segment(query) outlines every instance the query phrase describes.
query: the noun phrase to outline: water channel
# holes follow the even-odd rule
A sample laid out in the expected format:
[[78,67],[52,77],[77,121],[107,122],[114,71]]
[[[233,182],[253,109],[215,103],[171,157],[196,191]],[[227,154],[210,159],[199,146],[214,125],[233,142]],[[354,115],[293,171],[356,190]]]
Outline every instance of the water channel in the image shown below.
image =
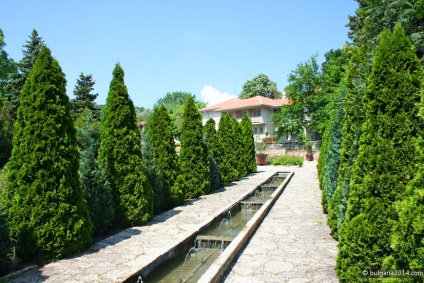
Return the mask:
[[230,209],[219,218],[214,220],[209,226],[199,233],[195,239],[192,246],[179,253],[172,259],[162,264],[143,280],[144,283],[157,282],[164,282],[168,283],[179,282],[185,282],[189,283],[198,281],[199,279],[232,241],[267,200],[271,198],[272,193],[283,183],[286,175],[280,172],[275,175],[267,182],[258,187],[245,198]]

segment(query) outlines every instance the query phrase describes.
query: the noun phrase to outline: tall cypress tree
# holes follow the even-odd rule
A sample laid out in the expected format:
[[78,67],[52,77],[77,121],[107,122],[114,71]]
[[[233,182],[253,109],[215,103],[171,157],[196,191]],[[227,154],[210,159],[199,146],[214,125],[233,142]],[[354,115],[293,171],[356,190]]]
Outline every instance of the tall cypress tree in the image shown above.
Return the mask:
[[75,128],[69,112],[69,100],[66,94],[66,84],[65,77],[57,61],[53,59],[48,48],[43,47],[22,91],[14,133],[12,155],[8,165],[9,175],[4,199],[8,216],[11,238],[17,242],[17,250],[19,257],[42,260],[57,259],[77,253],[87,247],[91,242],[92,226],[87,208],[84,202],[78,175],[79,160]]
[[80,115],[76,121],[77,138],[80,151],[80,164],[79,171],[80,181],[84,192],[84,196],[93,226],[94,233],[101,233],[112,224],[114,217],[114,205],[109,181],[104,170],[100,166],[98,158],[98,152],[100,145],[100,121],[95,118],[93,114],[89,109],[85,109]]
[[330,121],[329,130],[329,138],[327,150],[325,157],[326,158],[324,168],[323,166],[322,182],[321,186],[322,190],[322,204],[324,212],[328,212],[327,207],[330,201],[337,186],[338,172],[340,161],[341,130],[341,124],[343,119],[344,111],[342,105],[344,98],[343,90],[341,93],[336,96],[335,106],[334,106],[332,118]]
[[177,185],[184,191],[187,198],[191,198],[206,194],[210,191],[211,187],[209,169],[210,171],[209,159],[206,145],[203,141],[202,136],[202,127],[201,116],[196,107],[193,98],[189,97],[184,106],[181,140],[180,163],[181,172],[177,179]]
[[242,175],[243,171],[245,171],[242,160],[242,148],[241,139],[242,135],[240,125],[236,118],[235,117],[231,117],[230,124],[231,122],[231,132],[230,132],[232,143],[232,149],[231,160],[232,166],[235,170],[234,171],[233,180],[239,180]]
[[206,123],[203,129],[203,134],[204,140],[208,148],[210,163],[210,167],[211,189],[213,190],[219,188],[221,185],[221,179],[217,163],[216,158],[219,154],[220,150],[220,146],[218,142],[218,139],[216,131],[216,124],[214,119],[210,118]]
[[423,153],[424,143],[422,138],[417,143],[417,150],[420,159],[418,166],[417,175],[407,187],[406,192],[406,197],[395,205],[398,218],[394,227],[391,245],[394,250],[394,254],[386,258],[387,266],[385,267],[395,270],[420,270],[424,269],[424,186],[424,151]]
[[247,114],[244,114],[240,125],[241,127],[242,136],[241,140],[242,144],[242,151],[241,155],[244,166],[243,176],[253,173],[257,171],[257,166],[255,156],[255,148],[254,139],[253,135],[254,135],[252,123],[250,119]]
[[371,73],[363,100],[366,113],[361,135],[359,153],[354,165],[351,180],[351,190],[346,217],[340,232],[339,253],[337,260],[337,271],[340,281],[345,282],[361,281],[361,270],[368,269],[378,270],[387,267],[388,262],[383,261],[393,253],[390,245],[392,230],[396,220],[395,202],[402,200],[406,185],[414,176],[417,170],[415,165],[419,160],[415,148],[415,139],[423,128],[423,124],[418,117],[418,104],[420,100],[420,92],[422,88],[423,71],[414,49],[401,26],[397,25],[392,33],[386,30],[380,35],[380,42],[376,50]]
[[172,130],[170,117],[164,105],[155,107],[149,123],[148,130],[152,145],[154,163],[158,171],[159,176],[163,185],[162,189],[163,209],[168,209],[179,205],[184,202],[184,193],[178,186],[174,186],[179,172],[178,163],[178,158],[176,154],[174,138]]
[[218,132],[217,130],[217,135],[221,145],[221,152],[216,158],[221,176],[222,185],[226,186],[236,179],[235,178],[238,174],[237,170],[233,166],[233,139],[232,134],[231,119],[229,114],[225,114],[220,117]]
[[365,90],[367,77],[370,71],[370,64],[367,59],[368,55],[366,47],[353,48],[350,63],[347,68],[347,75],[345,80],[346,90],[346,98],[344,101],[344,116],[342,126],[342,141],[340,151],[340,163],[338,173],[337,187],[329,203],[327,220],[334,238],[338,239],[339,230],[345,218],[346,211],[350,190],[350,182],[352,171],[352,167],[358,154],[359,146],[359,138],[361,134],[361,129],[364,118],[364,112],[362,104],[362,97]]
[[112,193],[115,205],[115,226],[120,227],[126,227],[140,225],[151,219],[153,211],[153,192],[143,170],[140,137],[140,133],[137,126],[134,105],[129,97],[127,89],[124,83],[124,71],[118,63],[113,70],[113,79],[112,79],[101,124],[101,142],[99,152],[99,159],[111,183]]
[[[7,78],[4,82],[0,77],[0,87],[4,87],[0,91],[0,118],[0,166],[6,164],[10,157],[12,149],[13,130],[13,126],[16,119],[17,111],[23,86],[31,71],[40,51],[44,44],[42,38],[38,36],[37,30],[33,30],[29,41],[24,45],[23,56],[19,63],[13,61],[9,61],[4,71],[8,71]],[[7,54],[1,50],[0,55],[6,59],[7,59]]]

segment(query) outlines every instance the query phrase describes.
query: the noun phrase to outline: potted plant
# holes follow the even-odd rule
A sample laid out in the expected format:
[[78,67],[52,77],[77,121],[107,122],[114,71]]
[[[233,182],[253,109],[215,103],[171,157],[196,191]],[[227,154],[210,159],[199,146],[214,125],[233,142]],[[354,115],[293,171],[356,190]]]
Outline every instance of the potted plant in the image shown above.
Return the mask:
[[311,161],[313,161],[313,145],[311,141],[306,141],[304,144],[304,145],[306,152],[306,157],[305,155],[306,160]]
[[262,141],[256,141],[255,144],[255,150],[256,164],[259,165],[266,165],[267,163],[267,157],[268,155],[263,152],[266,150],[267,146],[265,142],[261,140]]

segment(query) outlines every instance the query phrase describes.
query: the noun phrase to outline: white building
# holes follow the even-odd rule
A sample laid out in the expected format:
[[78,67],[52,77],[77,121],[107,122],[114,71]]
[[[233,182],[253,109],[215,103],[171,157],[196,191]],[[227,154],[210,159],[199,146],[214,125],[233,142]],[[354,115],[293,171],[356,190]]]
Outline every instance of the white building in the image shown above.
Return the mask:
[[202,114],[202,122],[204,126],[209,118],[213,118],[218,126],[221,115],[227,113],[236,118],[240,122],[246,112],[252,121],[255,139],[258,138],[263,138],[269,135],[274,135],[275,128],[272,122],[272,114],[279,110],[284,105],[288,104],[288,99],[272,99],[261,96],[256,96],[248,99],[244,99],[234,98],[199,110]]

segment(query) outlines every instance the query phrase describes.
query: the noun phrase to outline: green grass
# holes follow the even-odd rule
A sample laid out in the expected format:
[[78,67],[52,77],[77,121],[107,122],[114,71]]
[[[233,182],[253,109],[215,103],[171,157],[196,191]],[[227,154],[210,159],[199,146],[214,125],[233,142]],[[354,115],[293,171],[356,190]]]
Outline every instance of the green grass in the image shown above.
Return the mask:
[[270,164],[275,165],[292,166],[292,165],[301,167],[304,159],[302,157],[294,156],[290,156],[282,155],[284,156],[280,156],[270,157],[268,158]]

